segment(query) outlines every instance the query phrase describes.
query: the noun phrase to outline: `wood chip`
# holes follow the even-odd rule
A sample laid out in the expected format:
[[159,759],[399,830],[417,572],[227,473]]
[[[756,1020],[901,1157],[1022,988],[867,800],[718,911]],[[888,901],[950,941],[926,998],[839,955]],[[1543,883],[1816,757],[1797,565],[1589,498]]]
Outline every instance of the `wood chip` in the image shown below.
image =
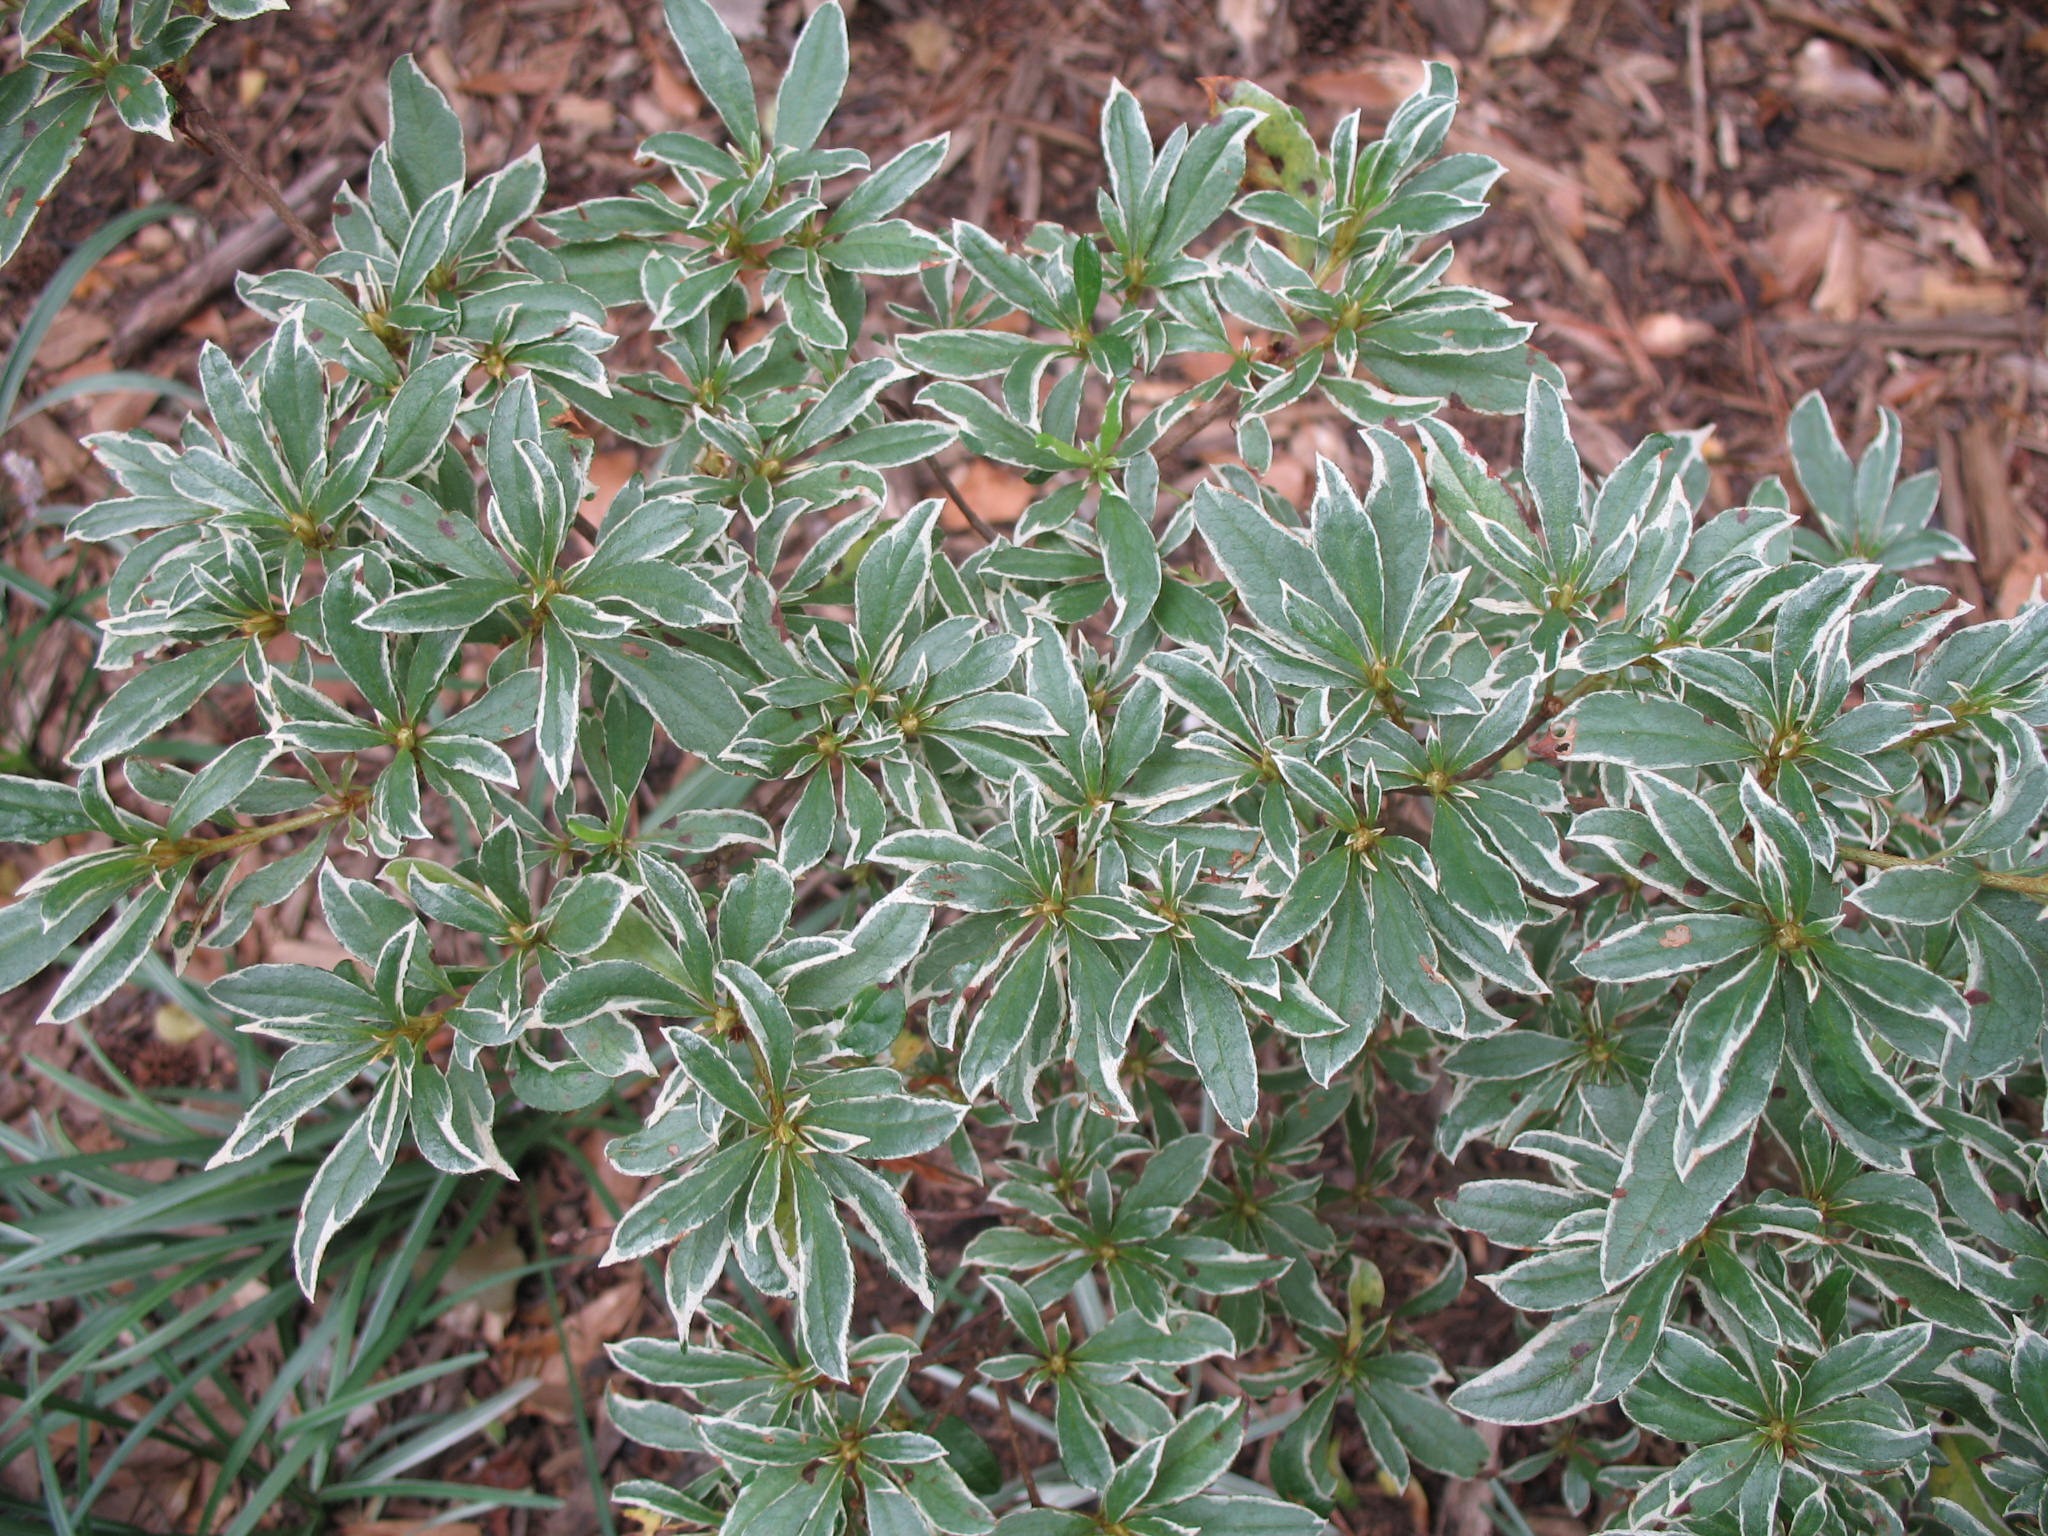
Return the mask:
[[1644,193],[1619,152],[1605,141],[1586,144],[1580,154],[1580,173],[1589,193],[1600,210],[1621,221],[1631,218],[1644,206]]
[[1961,171],[1962,164],[1947,116],[1937,118],[1929,135],[1908,137],[1808,121],[1799,123],[1794,142],[1813,153],[1877,170],[1945,180]]
[[1816,36],[1799,49],[1793,60],[1793,88],[1795,95],[1834,106],[1865,105],[1883,107],[1892,102],[1892,91],[1872,74],[1857,65],[1839,42]]
[[1521,4],[1504,8],[1487,35],[1484,51],[1489,58],[1500,59],[1540,54],[1549,48],[1559,37],[1572,15],[1573,0],[1524,0]]
[[1652,357],[1671,358],[1684,356],[1694,348],[1712,342],[1719,334],[1718,328],[1704,321],[1672,312],[1659,312],[1644,316],[1636,322],[1637,333],[1644,350]]
[[83,312],[73,305],[60,312],[36,353],[35,366],[50,373],[60,372],[82,361],[104,344],[111,337],[112,325],[103,313]]
[[958,47],[954,31],[939,16],[926,14],[894,26],[893,31],[910,56],[913,68],[924,74],[937,74],[953,62]]

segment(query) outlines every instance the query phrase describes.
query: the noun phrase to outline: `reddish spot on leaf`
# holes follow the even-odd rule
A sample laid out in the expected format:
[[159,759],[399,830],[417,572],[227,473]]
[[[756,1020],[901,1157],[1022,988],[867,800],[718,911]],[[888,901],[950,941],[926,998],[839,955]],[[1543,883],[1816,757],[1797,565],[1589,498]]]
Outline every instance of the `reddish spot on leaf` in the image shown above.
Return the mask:
[[1693,935],[1689,925],[1676,924],[1659,938],[1659,946],[1666,949],[1675,949],[1684,947],[1691,942]]

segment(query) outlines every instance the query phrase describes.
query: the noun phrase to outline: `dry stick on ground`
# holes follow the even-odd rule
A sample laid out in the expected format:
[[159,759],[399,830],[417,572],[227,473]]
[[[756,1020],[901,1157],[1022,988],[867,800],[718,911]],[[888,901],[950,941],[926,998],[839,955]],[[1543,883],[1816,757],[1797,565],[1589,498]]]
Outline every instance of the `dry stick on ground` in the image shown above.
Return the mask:
[[1701,11],[1701,0],[1689,0],[1686,12],[1687,77],[1692,119],[1692,138],[1691,195],[1696,202],[1705,196],[1709,160],[1713,152],[1710,135]]
[[1772,340],[1782,336],[1819,347],[1850,348],[1866,343],[1915,352],[1974,352],[1995,353],[2036,348],[2044,342],[2044,329],[2039,314],[2023,309],[2007,314],[1946,316],[1938,322],[1900,322],[1869,318],[1838,322],[1800,317],[1771,321],[1763,330]]
[[[261,264],[291,238],[290,228],[274,213],[265,213],[227,234],[168,281],[144,297],[117,330],[109,347],[116,366],[131,364],[188,319],[241,272]],[[349,173],[345,162],[332,156],[320,160],[292,183],[283,195],[294,206],[310,210],[323,204]]]

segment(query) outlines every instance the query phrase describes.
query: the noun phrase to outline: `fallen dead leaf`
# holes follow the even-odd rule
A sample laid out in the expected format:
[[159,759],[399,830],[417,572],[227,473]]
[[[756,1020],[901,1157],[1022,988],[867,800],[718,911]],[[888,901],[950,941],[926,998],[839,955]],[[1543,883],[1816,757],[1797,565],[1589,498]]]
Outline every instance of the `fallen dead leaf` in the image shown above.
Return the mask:
[[602,1291],[565,1319],[561,1331],[568,1357],[550,1334],[545,1340],[550,1347],[539,1359],[539,1387],[525,1402],[523,1410],[538,1413],[556,1423],[570,1423],[574,1416],[571,1370],[578,1391],[586,1368],[601,1356],[605,1344],[618,1338],[638,1312],[642,1290],[639,1269],[629,1268],[630,1280]]
[[587,1198],[585,1221],[595,1232],[608,1233],[615,1223],[614,1209],[624,1211],[633,1205],[648,1181],[643,1177],[619,1172],[604,1153],[610,1134],[594,1128],[583,1139],[582,1150],[590,1166],[597,1171],[599,1182],[591,1188]]
[[2017,314],[2023,302],[2019,290],[2011,284],[1943,271],[1937,268],[1922,267],[1907,280],[1883,284],[1882,303],[1887,314],[1904,321],[1950,319],[1965,316],[1999,316]]
[[438,1287],[443,1295],[454,1295],[484,1282],[491,1282],[473,1296],[451,1308],[443,1321],[450,1331],[478,1336],[492,1342],[500,1341],[516,1307],[518,1280],[510,1275],[525,1265],[528,1258],[512,1227],[500,1226],[473,1242],[455,1256]]
[[703,115],[704,102],[700,93],[667,60],[663,53],[657,52],[651,60],[650,88],[655,102],[662,111],[678,121],[694,121]]
[[[1276,456],[1262,482],[1284,501],[1292,505],[1305,506],[1311,496],[1308,467],[1290,457],[1285,458]],[[1238,462],[1232,455],[1227,462]]]
[[107,341],[113,330],[107,317],[96,312],[84,312],[75,307],[67,307],[57,318],[36,353],[35,362],[39,368],[55,373],[81,361]]
[[1666,113],[1656,88],[1674,80],[1678,71],[1677,63],[1664,55],[1643,50],[1621,50],[1609,54],[1604,49],[1597,65],[1601,77],[1617,100],[1628,102],[1651,124],[1660,127],[1666,122]]
[[531,95],[550,96],[562,90],[572,69],[577,43],[571,42],[566,45],[558,43],[536,50],[520,64],[504,69],[480,72],[459,81],[460,91],[472,95]]
[[30,500],[40,500],[41,492],[56,493],[65,489],[88,467],[90,460],[87,450],[47,412],[22,419],[12,430],[16,445],[26,450],[23,462],[33,468],[41,482],[38,494]]
[[1988,275],[2004,275],[2009,268],[1995,256],[1986,237],[1982,218],[1969,217],[1946,201],[1933,201],[1914,207],[1922,238],[1936,247],[1947,249],[1969,268]]
[[232,345],[226,319],[218,306],[210,305],[195,314],[178,328],[180,334],[194,339],[212,341],[219,345]]
[[320,969],[330,969],[348,958],[346,951],[316,926],[303,937],[280,935],[269,940],[265,958],[284,963],[304,964]]
[[1962,536],[1978,557],[1977,575],[1991,592],[1996,613],[2002,618],[2015,615],[2034,593],[2043,574],[2048,572],[2048,543],[2040,515],[2020,505],[2013,492],[2012,444],[2001,423],[1979,416],[1964,423],[1954,439],[1959,498],[1967,523]]
[[1342,109],[1358,108],[1369,117],[1385,117],[1415,90],[1424,73],[1424,61],[1413,56],[1399,55],[1369,61],[1352,68],[1315,71],[1296,78],[1296,86],[1325,104]]
[[437,41],[428,45],[423,51],[419,61],[424,72],[445,94],[454,95],[459,88],[460,74],[446,46]]
[[1174,360],[1177,371],[1190,383],[1199,383],[1226,371],[1238,361],[1236,354],[1225,352],[1186,353]]
[[1864,243],[1853,219],[1845,218],[1832,223],[1819,283],[1811,298],[1811,309],[1824,318],[1845,322],[1852,320],[1862,312],[1866,293],[1863,266]]
[[1763,257],[1764,298],[1767,303],[1809,294],[1825,269],[1838,227],[1852,221],[1838,193],[1801,186],[1774,190],[1765,201],[1760,216],[1766,232],[1756,248]]
[[2012,618],[2030,603],[2041,599],[2048,594],[2048,547],[2029,546],[2013,561],[1999,582],[1994,605],[1997,617]]
[[121,390],[94,395],[87,409],[88,424],[92,432],[133,430],[145,420],[161,395],[151,390]]
[[1794,139],[1802,147],[1827,158],[1846,161],[1876,170],[1933,178],[1951,175],[1961,167],[1950,119],[1941,114],[1934,119],[1930,133],[1917,136],[1882,134],[1858,128],[1804,121],[1799,124]]
[[1609,327],[1559,306],[1531,300],[1527,306],[1530,316],[1542,324],[1546,336],[1569,342],[1592,359],[1610,367],[1621,368],[1629,366],[1628,356]]

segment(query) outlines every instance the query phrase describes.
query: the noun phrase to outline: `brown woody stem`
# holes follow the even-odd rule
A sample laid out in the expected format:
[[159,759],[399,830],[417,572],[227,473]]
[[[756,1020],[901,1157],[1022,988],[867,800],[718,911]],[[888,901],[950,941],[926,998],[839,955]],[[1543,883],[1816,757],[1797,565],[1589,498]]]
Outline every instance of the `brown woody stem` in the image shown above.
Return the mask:
[[360,792],[349,792],[324,805],[277,821],[210,838],[161,839],[149,845],[152,856],[166,864],[234,852],[278,836],[344,818],[361,809],[368,796]]
[[[2048,902],[2048,875],[2029,875],[2016,872],[1984,869],[1980,866],[1966,866],[1982,884],[1990,888],[2011,891]],[[1920,858],[1886,853],[1882,851],[1843,844],[1839,851],[1844,860],[1878,869],[1917,867],[1937,868],[1947,861],[1940,858]]]

